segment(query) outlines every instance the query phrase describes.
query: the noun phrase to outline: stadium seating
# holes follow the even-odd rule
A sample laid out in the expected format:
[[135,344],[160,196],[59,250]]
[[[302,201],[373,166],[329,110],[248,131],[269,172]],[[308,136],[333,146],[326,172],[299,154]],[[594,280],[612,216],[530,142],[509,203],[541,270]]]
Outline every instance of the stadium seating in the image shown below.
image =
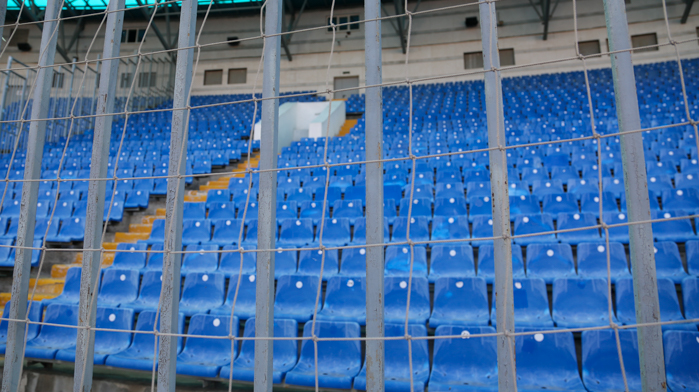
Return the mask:
[[138,270],[109,268],[103,271],[101,283],[97,300],[98,306],[113,307],[117,307],[122,303],[127,303],[135,301],[138,295],[140,275]]
[[695,331],[667,331],[663,333],[665,365],[667,377],[667,384],[670,390],[674,392],[689,390],[695,390],[699,388],[699,378],[693,365],[695,360],[699,354],[699,332]]
[[[177,357],[177,373],[182,374],[203,377],[217,377],[222,366],[228,365],[234,358],[237,348],[237,342],[226,339],[188,337],[182,351]],[[195,314],[190,319],[188,329],[188,335],[203,336],[238,336],[238,327],[239,323],[238,318],[218,315]]]
[[431,260],[429,276],[429,282],[434,283],[439,277],[468,277],[475,276],[475,269],[473,257],[473,250],[471,246],[467,245],[437,244],[431,247]]
[[25,357],[29,358],[46,359],[54,359],[56,354],[59,350],[70,349],[75,347],[77,339],[77,329],[57,326],[62,325],[78,326],[78,306],[76,305],[61,303],[52,303],[45,307],[44,317],[43,319],[44,323],[58,325],[43,325],[38,334],[35,338],[26,342],[25,347]]
[[[362,361],[360,340],[317,341],[317,358],[316,355],[315,342],[307,339],[302,342],[300,358],[297,364],[287,375],[285,379],[286,384],[312,387],[316,386],[316,357],[318,366],[318,388],[331,388],[350,389],[354,378],[360,371]],[[347,322],[309,321],[304,325],[303,336],[308,338],[312,335],[323,338],[339,337],[346,338],[360,337],[360,326],[356,323]]]
[[445,338],[435,339],[434,346],[433,363],[428,386],[428,391],[448,391],[453,390],[457,391],[480,390],[484,391],[497,390],[497,345],[495,336],[472,338],[467,338],[472,335],[485,334],[495,334],[495,329],[491,327],[472,327],[445,325],[438,327],[435,331],[435,336],[459,336],[463,338]]
[[[274,384],[280,384],[284,375],[296,365],[298,354],[297,340],[275,340],[273,344],[273,371],[272,380]],[[254,381],[254,352],[255,340],[244,340],[241,345],[241,349],[240,354],[233,363],[233,372],[231,378],[231,370],[230,366],[222,366],[220,373],[220,378],[252,382]],[[297,337],[298,324],[295,320],[283,319],[274,319],[274,337]],[[249,318],[245,324],[243,338],[253,338],[255,335],[255,318]]]
[[[241,320],[246,320],[254,317],[255,313],[256,299],[256,275],[234,275],[229,278],[228,289],[225,301],[221,306],[211,309],[210,314],[226,315],[230,316],[235,299],[235,304],[234,315]],[[236,289],[237,291],[237,299],[236,296]]]
[[[674,283],[670,279],[664,278],[658,278],[658,293],[660,309],[660,321],[681,321],[685,319],[681,311]],[[616,292],[616,312],[618,320],[625,325],[636,324],[636,319],[633,290],[633,283],[631,278],[626,278],[618,280],[615,286]],[[669,324],[663,326],[663,330],[672,330],[676,329],[687,330],[696,330],[695,324]]]
[[[385,303],[384,307],[385,313],[384,319],[386,323],[404,323],[406,319],[407,300],[408,290],[408,278],[402,277],[385,277],[384,293]],[[426,278],[414,277],[410,288],[410,296],[409,323],[414,324],[422,323],[426,322],[430,315],[430,306],[429,285]]]
[[441,278],[436,281],[434,287],[434,303],[429,322],[430,328],[436,328],[442,325],[453,325],[488,326],[490,318],[488,304],[487,287],[484,279],[475,277],[469,278]]
[[120,302],[120,308],[126,308],[133,309],[137,314],[147,310],[153,311],[157,309],[160,297],[162,285],[162,272],[158,271],[146,271],[143,275],[140,286],[140,290],[136,299],[130,302],[124,301]]
[[519,332],[530,332],[531,334],[515,336],[515,349],[517,353],[517,378],[518,390],[545,390],[585,391],[579,374],[573,334],[569,332],[556,333],[550,334],[538,333],[536,329],[520,329]]
[[366,321],[366,284],[365,279],[361,278],[347,277],[341,277],[337,276],[329,279],[327,283],[325,294],[325,300],[322,308],[317,315],[317,320],[355,322],[361,325],[365,325]]
[[287,275],[279,278],[277,284],[274,306],[274,313],[276,318],[284,318],[293,319],[299,322],[304,322],[310,320],[314,314],[316,300],[318,293],[319,278],[317,276],[299,275]]
[[[28,301],[29,311],[27,315],[30,321],[38,322],[41,321],[43,307],[40,301]],[[4,354],[6,349],[8,326],[9,321],[3,320],[0,323],[0,354]],[[36,337],[39,331],[39,324],[29,324],[26,333],[26,340],[28,341]],[[8,319],[9,317],[11,305],[11,301],[6,303],[2,315],[3,319]],[[19,327],[23,330],[24,330],[24,327]]]
[[179,308],[179,311],[186,316],[191,316],[197,313],[204,313],[213,308],[219,307],[224,303],[225,289],[225,277],[222,273],[192,272],[185,276]]
[[554,280],[552,297],[553,307],[552,317],[557,327],[562,328],[583,328],[606,325],[610,324],[609,309],[610,303],[607,280],[598,278],[596,279],[561,278]]
[[[554,325],[549,308],[549,301],[545,282],[539,278],[530,278],[528,279],[518,279],[513,282],[513,293],[515,321],[516,326],[537,328],[552,327]],[[491,301],[492,306],[491,315],[491,319],[493,326],[497,326],[496,309],[496,301],[495,292],[493,289]]]
[[[385,391],[424,391],[430,374],[428,343],[425,339],[417,339],[410,342],[406,340],[387,340],[384,344],[385,353],[390,353],[384,363]],[[406,336],[405,324],[386,324],[384,333],[386,337]],[[366,375],[366,360],[361,372],[354,380],[354,389],[361,390],[367,390]],[[407,333],[413,337],[427,337],[427,331],[424,325],[409,325]],[[412,358],[412,367],[408,359]]]
[[[582,333],[582,367],[583,381],[587,389],[592,392],[598,392],[614,390],[625,390],[624,380],[618,355],[617,341],[613,330],[589,330]],[[625,376],[629,391],[642,391],[641,384],[637,334],[635,330],[623,330],[618,331],[623,360]]]
[[[492,284],[494,281],[494,248],[492,244],[488,245],[483,245],[479,247],[478,256],[478,270],[477,275],[485,279],[488,284]],[[513,278],[525,278],[522,250],[521,246],[514,244],[511,245]]]
[[578,275],[582,278],[600,278],[607,279],[608,275],[607,267],[609,263],[609,275],[614,283],[618,278],[630,277],[629,269],[623,244],[616,242],[610,242],[608,249],[605,243],[582,243],[577,246],[577,257]]
[[570,245],[550,243],[552,244],[534,244],[527,246],[527,277],[539,277],[543,279],[548,283],[553,283],[553,279],[560,278],[575,277],[576,275],[572,250]]

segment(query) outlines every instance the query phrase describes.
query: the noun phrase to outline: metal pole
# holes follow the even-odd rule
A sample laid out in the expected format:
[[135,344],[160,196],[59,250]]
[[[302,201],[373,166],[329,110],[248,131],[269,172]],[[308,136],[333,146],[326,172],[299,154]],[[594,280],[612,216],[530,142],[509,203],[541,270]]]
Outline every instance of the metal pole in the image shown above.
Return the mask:
[[11,74],[10,70],[11,70],[13,60],[12,56],[9,56],[7,64],[5,82],[3,86],[2,95],[0,99],[0,120],[4,120],[4,111],[9,87],[9,83]]
[[[66,113],[65,118],[72,114],[72,98],[73,86],[75,75],[76,65],[75,63],[76,59],[74,58],[71,68],[71,72],[70,83],[68,93],[68,103],[66,109]],[[63,129],[64,137],[68,137],[68,129],[71,120],[63,120],[64,124],[66,124]]]
[[[149,69],[149,74],[147,79],[148,81],[148,98],[149,100],[152,96],[152,90],[151,86],[153,85],[152,75],[153,77],[153,54],[151,54],[149,61],[150,62]],[[149,107],[148,102],[146,102],[146,107]]]
[[[163,266],[163,276],[161,296],[160,331],[165,334],[178,334],[178,316],[181,278],[180,265],[182,253],[171,253],[182,251],[182,235],[185,179],[187,159],[187,138],[189,110],[176,110],[189,107],[189,95],[191,86],[195,39],[197,0],[183,0],[181,10],[178,47],[187,49],[179,49],[177,53],[176,78],[173,105],[169,167],[168,176],[178,176],[169,178],[167,186],[166,221]],[[177,337],[168,335],[160,335],[159,340],[158,381],[158,392],[174,392],[176,388]]]
[[[108,177],[109,149],[112,125],[112,116],[98,116],[96,120],[93,143],[85,225],[84,249],[101,249],[106,182],[96,180]],[[99,115],[110,113],[114,110],[119,61],[115,58],[119,56],[125,4],[125,0],[111,0],[109,4],[103,51],[104,58],[110,58],[114,60],[106,60],[100,80],[98,105],[95,113]],[[83,254],[78,323],[79,327],[95,328],[97,303],[95,297],[98,293],[101,262],[101,250],[85,250]],[[78,392],[91,390],[92,384],[95,330],[80,328],[77,335],[73,390]]]
[[[383,245],[384,241],[383,182],[383,163],[379,160],[383,158],[383,108],[381,87],[366,88],[366,159],[375,162],[366,164],[366,240],[367,244],[366,255],[366,338],[384,338],[384,249]],[[382,46],[381,21],[376,19],[381,17],[380,0],[365,0],[365,20],[373,20],[365,24],[365,85],[378,85],[382,83]],[[367,390],[373,392],[384,392],[384,341],[379,339],[366,341]]]
[[[636,132],[621,136],[621,149],[628,214],[630,246],[636,314],[637,323],[660,323],[660,314],[652,229],[651,223],[631,224],[635,222],[651,220],[642,134]],[[633,131],[641,129],[634,71],[631,55],[631,48],[624,0],[604,0],[605,15],[610,48],[611,52],[622,51],[611,55],[611,59],[619,130],[623,132]],[[666,390],[662,328],[658,325],[637,328],[642,385],[644,391],[655,392]]]
[[498,148],[490,151],[490,173],[493,215],[494,252],[497,331],[504,334],[498,336],[497,354],[498,362],[498,386],[500,391],[516,391],[514,338],[506,333],[514,333],[514,319],[511,240],[510,235],[510,214],[508,190],[508,180],[505,147],[506,143],[504,121],[501,77],[499,69],[500,65],[498,46],[497,22],[495,2],[479,4],[482,41],[486,102],[487,124],[489,148]]
[[[261,117],[261,140],[259,170],[269,170],[260,173],[259,182],[258,249],[274,249],[276,229],[277,162],[278,146],[278,99],[262,100]],[[280,59],[281,53],[281,36],[282,16],[282,0],[267,0],[264,35],[274,35],[264,38],[263,90],[262,94],[263,98],[279,96]],[[256,305],[255,335],[259,338],[274,337],[274,291],[275,251],[259,252],[257,256]],[[273,340],[255,340],[255,351],[254,392],[272,392],[273,352]]]
[[[23,248],[33,246],[37,202],[39,189],[39,181],[41,173],[41,164],[45,140],[46,122],[49,106],[49,98],[53,75],[53,67],[56,51],[58,18],[60,11],[61,0],[49,0],[46,7],[45,19],[38,61],[39,68],[36,76],[32,110],[24,173],[25,182],[22,187],[21,206],[17,233],[15,266],[13,272],[10,319],[26,320],[27,300],[31,267],[32,249]],[[2,392],[14,392],[19,390],[23,363],[25,340],[25,321],[9,321],[8,326],[6,352],[3,373]]]
[[[97,107],[96,95],[99,88],[100,77],[101,67],[101,55],[97,55],[97,59],[95,76],[95,80],[91,105],[92,111],[91,109],[90,114],[96,113]],[[113,95],[116,95],[116,81],[118,78],[118,70],[119,62],[115,66],[117,70],[115,80],[115,89]],[[94,129],[96,122],[96,117],[92,117],[90,121]],[[113,109],[113,101],[112,106],[107,108],[111,111]]]

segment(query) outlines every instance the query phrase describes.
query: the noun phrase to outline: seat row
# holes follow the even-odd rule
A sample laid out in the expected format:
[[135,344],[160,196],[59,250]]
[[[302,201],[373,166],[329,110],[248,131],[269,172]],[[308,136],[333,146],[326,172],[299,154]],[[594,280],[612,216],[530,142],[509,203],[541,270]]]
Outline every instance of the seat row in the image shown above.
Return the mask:
[[[387,337],[411,336],[412,340],[386,339],[385,380],[386,391],[405,392],[413,390],[444,391],[497,391],[497,338],[493,336],[495,329],[461,324],[440,326],[436,330],[431,355],[425,326],[386,323],[384,332]],[[635,330],[619,330],[617,338],[612,330],[593,330],[582,333],[582,378],[578,370],[578,359],[572,332],[547,333],[543,330],[518,328],[515,340],[517,359],[517,383],[520,390],[606,391],[623,389],[626,384],[631,391],[641,391],[637,336]],[[297,340],[289,339],[298,337],[298,323],[294,319],[274,319],[274,336],[287,339],[274,340],[273,383],[312,387],[367,390],[366,362],[362,360],[361,327],[353,322],[310,321],[304,325],[300,353]],[[243,336],[248,339],[239,344],[231,339],[240,335],[238,318],[222,315],[195,314],[191,317],[186,335],[177,339],[177,374],[252,382],[254,375],[255,318],[249,318],[245,324]],[[134,330],[135,312],[130,309],[97,307],[96,327],[104,329],[95,332],[94,364],[153,372],[157,367],[157,356],[153,349],[156,337],[151,332],[157,329],[157,313],[152,311],[139,312]],[[52,304],[47,306],[43,320],[48,325],[29,324],[25,357],[74,362],[77,329],[60,325],[77,325],[78,306]],[[699,389],[693,364],[699,353],[699,331],[666,331],[663,336],[668,387],[673,392]],[[32,304],[29,320],[42,321],[40,304]],[[0,323],[0,337],[6,337],[7,321]],[[181,314],[178,333],[184,334],[184,318]],[[619,360],[619,348],[623,357],[624,375]],[[330,340],[311,341],[311,335]],[[131,330],[146,332],[133,334]],[[6,306],[3,318],[8,316]]]

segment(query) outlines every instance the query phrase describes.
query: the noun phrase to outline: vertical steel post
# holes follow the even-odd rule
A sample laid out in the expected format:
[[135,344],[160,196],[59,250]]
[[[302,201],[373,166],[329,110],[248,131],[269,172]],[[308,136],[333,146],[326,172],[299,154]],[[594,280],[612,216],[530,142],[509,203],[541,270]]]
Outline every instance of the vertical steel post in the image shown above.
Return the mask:
[[[101,66],[100,55],[98,55],[96,64],[95,79],[92,99],[91,106],[91,110],[89,114],[96,113],[97,107],[97,103],[96,99],[98,90],[99,89]],[[114,95],[116,95],[116,81],[118,78],[118,68],[119,64],[117,60],[115,67],[116,68],[115,85]],[[92,117],[90,122],[94,129],[96,122],[96,117]],[[110,106],[109,109],[110,111],[113,110],[113,103],[111,108]]]
[[153,82],[152,78],[153,74],[153,54],[151,54],[149,61],[150,65],[149,66],[149,72],[147,80],[148,80],[148,100],[147,99],[146,105],[146,109],[149,105],[149,102],[147,101],[151,99],[152,95],[152,88]]
[[[95,123],[85,225],[84,249],[101,249],[106,182],[97,180],[108,176],[109,149],[112,125],[112,116],[97,116]],[[102,115],[113,112],[116,93],[119,61],[117,58],[120,52],[121,35],[124,17],[125,0],[111,0],[109,4],[103,51],[103,57],[112,60],[106,60],[100,79],[98,102],[95,114]],[[101,250],[84,250],[83,254],[82,273],[81,277],[78,326],[94,328],[96,320],[96,296],[98,291],[101,263]],[[74,375],[74,392],[90,391],[92,386],[94,347],[94,329],[78,329]]]
[[[267,99],[262,101],[261,116],[261,140],[259,170],[270,170],[261,172],[259,176],[259,188],[258,249],[274,249],[276,230],[277,161],[278,147],[278,113],[279,103],[278,99]],[[279,96],[279,87],[281,44],[282,8],[282,0],[268,0],[266,7],[264,38],[263,88],[262,95],[264,99]],[[274,291],[275,251],[266,251],[257,254],[256,311],[255,333],[258,338],[274,337]],[[255,359],[254,388],[255,392],[271,392],[273,384],[272,378],[273,366],[273,340],[255,340]]]
[[[187,160],[187,140],[189,113],[189,97],[192,79],[192,71],[194,52],[197,11],[198,0],[183,0],[179,28],[178,46],[171,132],[170,155],[168,174],[170,177],[167,184],[166,219],[163,266],[163,278],[161,296],[160,331],[165,334],[178,334],[178,316],[181,280],[181,253],[182,247],[182,237],[185,179]],[[177,336],[161,335],[159,339],[158,378],[158,392],[175,392],[176,386]]]
[[[9,56],[6,70],[5,75],[5,79],[0,99],[0,121],[4,120],[5,116],[4,117],[5,107],[8,92],[11,73],[12,64],[13,60],[12,56]],[[0,125],[1,126],[4,128],[4,126]]]
[[[637,132],[621,136],[621,149],[628,214],[630,246],[636,317],[637,323],[653,323],[660,322],[660,314],[653,240],[652,227],[651,223],[637,224],[631,223],[651,220],[642,133]],[[622,51],[611,55],[611,60],[619,130],[623,132],[633,131],[641,129],[634,71],[631,55],[631,48],[624,0],[604,0],[605,16],[610,48],[611,52]],[[654,325],[637,328],[642,385],[644,391],[655,392],[666,390],[662,332],[661,326]]]
[[514,333],[514,321],[511,238],[510,227],[510,217],[506,155],[504,148],[506,144],[503,108],[502,83],[499,69],[500,65],[498,46],[497,22],[495,2],[479,4],[480,21],[482,40],[486,103],[487,125],[489,148],[494,148],[489,153],[493,219],[493,236],[498,237],[494,241],[495,279],[497,331],[504,334],[498,336],[497,354],[498,362],[498,385],[500,391],[516,391],[514,337],[505,335]]
[[[37,201],[41,171],[41,163],[45,141],[46,121],[48,115],[50,91],[53,77],[53,67],[56,50],[58,19],[60,12],[61,0],[49,0],[46,7],[38,63],[38,68],[35,84],[24,173],[24,180],[28,181],[23,184],[16,245],[15,267],[13,271],[12,297],[9,319],[26,320],[27,301],[31,266],[32,249],[24,248],[33,246]],[[26,323],[21,321],[11,321],[8,325],[6,352],[3,373],[2,392],[19,391],[23,363]]]
[[[366,253],[366,338],[384,338],[384,247],[379,244],[384,244],[383,179],[383,163],[378,160],[383,159],[383,114],[382,87],[371,87],[365,89],[366,105],[366,124],[366,160],[375,162],[366,164],[366,240],[367,244]],[[365,0],[365,20],[372,20],[365,23],[365,85],[380,85],[382,81],[382,46],[381,21],[376,19],[381,17],[380,0]],[[367,379],[367,391],[380,392],[384,391],[384,369],[385,357],[383,340],[366,340]]]
[[[75,76],[76,66],[76,60],[77,59],[73,58],[71,69],[70,85],[69,86],[68,97],[65,117],[72,115],[72,99],[73,85]],[[70,124],[70,120],[63,120],[64,124],[66,124],[63,129],[64,137],[67,137],[68,135]]]

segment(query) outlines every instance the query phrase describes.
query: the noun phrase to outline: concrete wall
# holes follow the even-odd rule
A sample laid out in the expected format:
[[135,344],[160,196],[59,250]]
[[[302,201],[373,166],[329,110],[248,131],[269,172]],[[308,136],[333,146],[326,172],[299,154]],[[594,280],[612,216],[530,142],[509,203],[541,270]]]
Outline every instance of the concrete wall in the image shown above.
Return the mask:
[[[477,5],[469,5],[453,0],[425,0],[419,5],[418,14],[413,16],[409,68],[404,67],[405,59],[396,33],[388,20],[382,23],[384,76],[385,82],[405,80],[406,74],[412,79],[425,79],[429,82],[483,78],[478,71],[464,69],[463,52],[481,51],[480,28],[465,29],[464,18],[478,15]],[[364,83],[363,29],[337,33],[335,43],[325,25],[330,10],[305,11],[296,29],[322,28],[293,34],[289,47],[293,55],[293,62],[282,56],[281,71],[281,91],[308,90],[324,90],[331,88],[334,76],[359,75],[360,85]],[[501,49],[515,48],[516,68],[504,72],[504,76],[582,70],[582,62],[574,57],[576,37],[573,31],[573,0],[560,0],[551,21],[548,41],[542,40],[543,27],[534,9],[526,0],[500,0],[497,5],[501,26],[499,30]],[[250,92],[257,81],[256,91],[261,91],[261,73],[257,75],[263,41],[259,38],[242,41],[238,47],[230,47],[224,42],[228,36],[237,36],[242,39],[260,36],[259,16],[219,17],[214,14],[209,16],[199,41],[202,46],[195,54],[198,58],[193,88],[193,94],[224,94]],[[657,0],[632,0],[627,6],[631,34],[657,33],[659,43],[668,43],[668,35],[661,2]],[[682,0],[668,0],[667,7],[672,37],[675,41],[694,40],[677,46],[681,57],[696,57],[699,53],[699,46],[696,40],[699,23],[699,7],[694,7],[687,24],[678,22],[685,5]],[[602,51],[606,51],[606,30],[602,0],[577,0],[578,41],[599,39]],[[70,54],[95,59],[102,47],[101,32],[93,42],[99,23],[87,23],[78,43]],[[27,63],[36,62],[40,37],[39,30],[30,26],[30,43],[34,49],[29,53],[20,53],[14,48],[8,48],[0,60],[1,65],[9,54]],[[676,58],[674,48],[668,44],[653,52],[634,54],[635,63],[664,61]],[[248,68],[247,84],[227,85],[227,68]],[[223,86],[203,86],[204,70],[224,69]],[[161,51],[162,46],[153,32],[149,32],[140,52]],[[609,56],[586,61],[589,68],[609,67]],[[363,17],[363,8],[339,8],[334,12],[337,16],[358,14]],[[145,28],[147,21],[125,21],[125,28]],[[140,44],[128,43],[122,45],[122,54],[132,54]],[[74,24],[70,22],[65,28],[65,35],[69,41]],[[166,32],[164,18],[155,20],[161,31]],[[177,33],[177,19],[171,22],[172,38]],[[332,46],[334,53],[331,60],[329,53]],[[411,1],[409,8],[415,7],[416,3]],[[453,7],[443,11],[439,7]],[[542,63],[566,59],[555,63]]]

